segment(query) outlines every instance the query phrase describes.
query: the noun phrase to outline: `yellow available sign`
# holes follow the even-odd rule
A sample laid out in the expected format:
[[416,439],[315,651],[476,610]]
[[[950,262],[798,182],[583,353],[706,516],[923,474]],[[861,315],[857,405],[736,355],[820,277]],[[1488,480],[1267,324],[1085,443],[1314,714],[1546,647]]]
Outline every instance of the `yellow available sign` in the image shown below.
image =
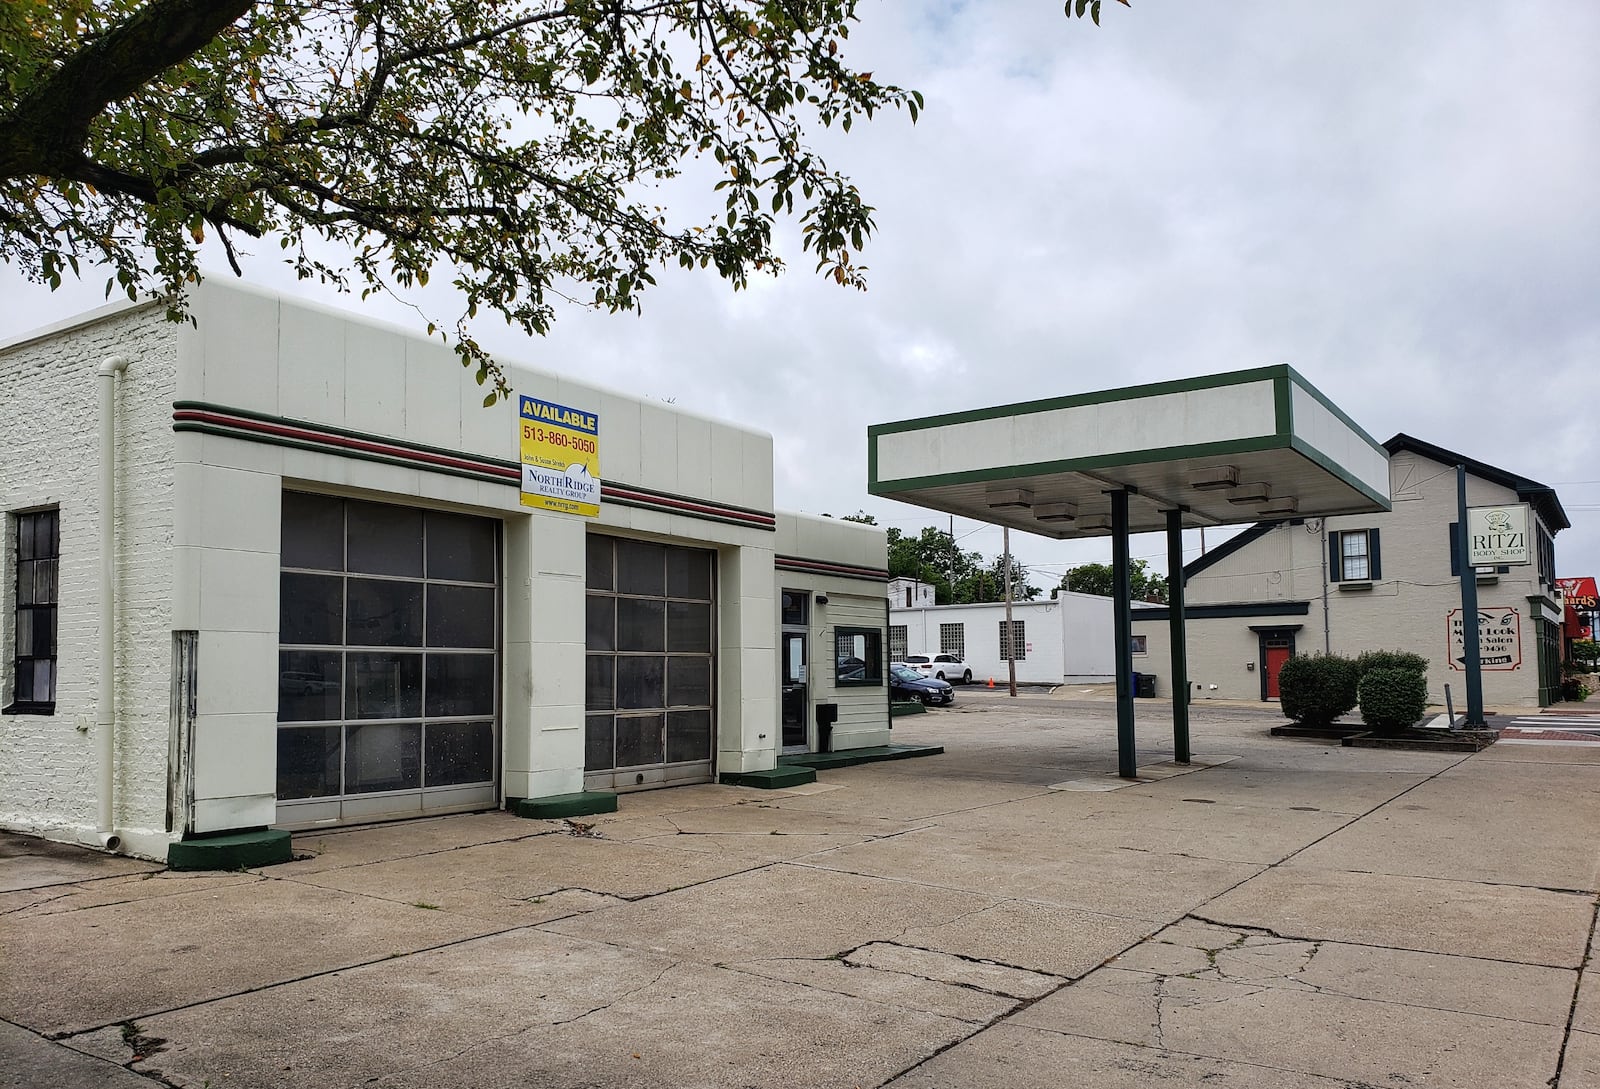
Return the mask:
[[598,517],[601,487],[597,415],[528,396],[519,397],[521,484],[521,503],[526,506],[589,517]]

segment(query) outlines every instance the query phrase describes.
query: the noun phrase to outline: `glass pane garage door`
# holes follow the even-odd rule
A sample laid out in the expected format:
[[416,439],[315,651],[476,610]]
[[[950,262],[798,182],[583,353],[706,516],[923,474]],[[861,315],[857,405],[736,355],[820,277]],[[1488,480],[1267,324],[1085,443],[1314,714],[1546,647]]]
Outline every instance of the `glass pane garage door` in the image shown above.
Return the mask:
[[591,534],[587,541],[586,696],[586,788],[624,790],[711,779],[713,770],[715,647],[714,606],[714,552]]
[[286,491],[283,496],[277,769],[278,822],[282,823],[384,817],[496,803],[499,595],[496,521],[488,519]]

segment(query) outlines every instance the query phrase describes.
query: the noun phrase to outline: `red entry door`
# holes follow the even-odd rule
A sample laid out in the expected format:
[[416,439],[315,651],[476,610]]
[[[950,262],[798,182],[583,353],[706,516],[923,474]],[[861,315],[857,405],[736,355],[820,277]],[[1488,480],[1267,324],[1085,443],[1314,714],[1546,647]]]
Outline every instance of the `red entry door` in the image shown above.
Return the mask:
[[1264,640],[1263,652],[1266,681],[1266,699],[1276,699],[1280,697],[1279,686],[1279,672],[1292,653],[1292,645],[1289,637],[1277,636],[1267,636]]

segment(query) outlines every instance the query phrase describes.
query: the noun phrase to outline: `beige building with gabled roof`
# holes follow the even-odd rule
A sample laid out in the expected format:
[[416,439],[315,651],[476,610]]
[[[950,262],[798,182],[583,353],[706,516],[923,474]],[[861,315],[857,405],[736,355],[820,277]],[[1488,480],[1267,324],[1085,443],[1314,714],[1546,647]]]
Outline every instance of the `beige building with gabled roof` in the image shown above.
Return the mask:
[[[1456,465],[1465,465],[1469,506],[1528,503],[1533,514],[1534,564],[1477,571],[1484,701],[1487,709],[1540,707],[1559,698],[1559,629],[1554,536],[1571,525],[1553,488],[1402,433],[1387,441],[1393,510],[1362,515],[1261,522],[1185,566],[1188,664],[1193,698],[1277,699],[1276,670],[1291,654],[1330,652],[1350,656],[1375,649],[1408,649],[1429,659],[1429,700],[1443,705],[1448,684],[1458,709],[1465,705],[1458,566],[1453,528],[1457,520]],[[1169,649],[1165,609],[1134,613],[1134,632],[1146,636],[1152,661],[1163,661]]]

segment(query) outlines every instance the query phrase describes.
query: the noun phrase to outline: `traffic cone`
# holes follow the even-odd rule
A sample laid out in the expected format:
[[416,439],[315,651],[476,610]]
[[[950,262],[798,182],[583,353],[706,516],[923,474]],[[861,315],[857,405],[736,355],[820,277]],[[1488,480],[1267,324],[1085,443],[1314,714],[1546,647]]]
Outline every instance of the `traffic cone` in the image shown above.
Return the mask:
[[996,688],[994,678],[991,676],[988,681],[987,687],[990,689]]

